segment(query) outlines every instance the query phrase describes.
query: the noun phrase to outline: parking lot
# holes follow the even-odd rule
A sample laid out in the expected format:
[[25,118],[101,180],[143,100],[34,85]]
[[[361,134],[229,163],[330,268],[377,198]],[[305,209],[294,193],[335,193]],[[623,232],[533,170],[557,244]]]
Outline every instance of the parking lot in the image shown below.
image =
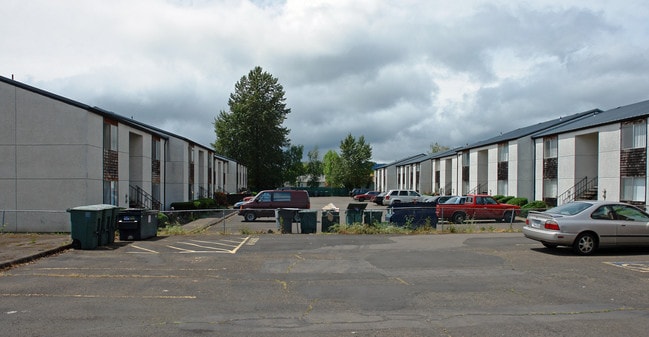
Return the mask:
[[548,250],[516,233],[405,235],[223,235],[208,231],[202,234],[161,237],[143,241],[121,242],[95,250],[71,250],[0,273],[0,322],[5,336],[116,336],[142,335],[173,336],[197,335],[262,336],[593,336],[645,335],[648,327],[649,259],[647,250],[605,250],[593,257],[577,257],[568,249]]

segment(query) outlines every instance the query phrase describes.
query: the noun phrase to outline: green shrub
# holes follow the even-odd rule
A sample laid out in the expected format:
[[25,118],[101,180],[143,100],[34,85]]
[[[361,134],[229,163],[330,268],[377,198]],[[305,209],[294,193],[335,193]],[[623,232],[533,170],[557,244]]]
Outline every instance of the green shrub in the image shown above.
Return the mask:
[[169,225],[169,217],[165,214],[161,212],[158,212],[157,217],[158,223],[158,227],[165,227]]
[[501,200],[506,196],[500,195],[494,195],[492,196],[496,201],[501,202],[502,202]]
[[515,198],[509,199],[507,203],[513,205],[522,206],[527,204],[528,203],[528,199],[526,198],[519,197]]
[[543,201],[541,200],[537,200],[526,204],[521,207],[521,216],[526,217],[527,217],[528,214],[530,210],[540,211],[544,211],[548,208],[547,204]]
[[510,200],[516,198],[513,196],[506,196],[504,197],[503,197],[499,200],[497,201],[500,203],[509,203]]

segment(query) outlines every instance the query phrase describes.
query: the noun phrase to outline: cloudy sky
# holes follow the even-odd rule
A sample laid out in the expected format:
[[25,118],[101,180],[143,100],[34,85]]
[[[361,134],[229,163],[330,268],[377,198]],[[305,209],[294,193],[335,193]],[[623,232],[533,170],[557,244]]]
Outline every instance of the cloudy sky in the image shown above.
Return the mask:
[[174,132],[207,146],[216,139],[212,123],[220,110],[228,110],[227,102],[236,82],[258,65],[271,74],[284,86],[288,107],[292,110],[285,122],[292,145],[304,145],[305,153],[317,147],[321,156],[329,149],[339,149],[340,141],[350,133],[355,137],[363,136],[372,147],[374,160],[383,163],[428,151],[433,142],[452,147],[483,140],[520,127],[595,108],[608,109],[649,99],[649,2],[645,0],[561,0],[497,1],[475,0],[444,1],[426,0],[71,0],[2,0],[0,75],[91,105]]

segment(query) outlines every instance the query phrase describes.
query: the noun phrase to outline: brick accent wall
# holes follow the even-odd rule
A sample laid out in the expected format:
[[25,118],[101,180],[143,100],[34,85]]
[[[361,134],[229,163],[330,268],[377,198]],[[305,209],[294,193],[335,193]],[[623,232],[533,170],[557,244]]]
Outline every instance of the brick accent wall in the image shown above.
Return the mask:
[[646,152],[646,148],[635,148],[633,149],[627,149],[621,151],[620,162],[620,173],[621,177],[642,177],[646,176],[647,158]]
[[509,168],[508,162],[498,162],[497,177],[498,180],[508,180],[508,166]]
[[152,160],[152,183],[156,184],[160,184],[160,160]]
[[558,177],[558,158],[546,158],[545,160],[544,158],[543,169],[543,179],[557,179]]
[[103,175],[104,181],[118,181],[119,178],[118,173],[119,169],[118,164],[118,155],[117,151],[113,151],[104,149],[103,154]]

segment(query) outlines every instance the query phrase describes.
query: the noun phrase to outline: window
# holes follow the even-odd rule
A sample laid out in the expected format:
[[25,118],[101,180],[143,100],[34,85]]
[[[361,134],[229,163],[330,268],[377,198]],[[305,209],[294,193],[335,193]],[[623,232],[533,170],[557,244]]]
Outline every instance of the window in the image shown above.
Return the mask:
[[152,160],[159,160],[161,159],[160,144],[160,140],[158,139],[153,139],[152,142],[151,154]]
[[274,192],[273,201],[280,202],[290,202],[291,200],[291,192]]
[[103,145],[105,150],[109,150],[116,151],[118,150],[118,144],[117,125],[104,122],[104,131],[103,138],[104,136],[104,141]]
[[497,194],[502,195],[508,195],[508,181],[506,180],[498,180],[497,184]]
[[118,189],[117,182],[115,181],[104,181],[103,186],[103,203],[117,206],[118,204]]
[[470,156],[468,152],[464,152],[466,153],[462,153],[462,166],[469,166],[470,164]]
[[508,161],[509,149],[508,144],[504,143],[505,144],[499,144],[498,147],[498,162],[506,162]]
[[643,121],[623,124],[621,129],[622,139],[622,149],[642,148],[646,147],[646,137],[647,129],[646,120],[641,120]]
[[557,137],[548,137],[544,139],[544,158],[557,158],[558,154],[558,141]]
[[645,202],[645,177],[622,177],[621,189],[622,188],[620,200],[629,201],[634,201]]
[[256,199],[257,201],[262,202],[270,202],[271,200],[271,194],[269,193],[261,193]]
[[542,183],[544,183],[543,190],[543,196],[547,198],[556,198],[558,195],[557,179],[547,179]]

